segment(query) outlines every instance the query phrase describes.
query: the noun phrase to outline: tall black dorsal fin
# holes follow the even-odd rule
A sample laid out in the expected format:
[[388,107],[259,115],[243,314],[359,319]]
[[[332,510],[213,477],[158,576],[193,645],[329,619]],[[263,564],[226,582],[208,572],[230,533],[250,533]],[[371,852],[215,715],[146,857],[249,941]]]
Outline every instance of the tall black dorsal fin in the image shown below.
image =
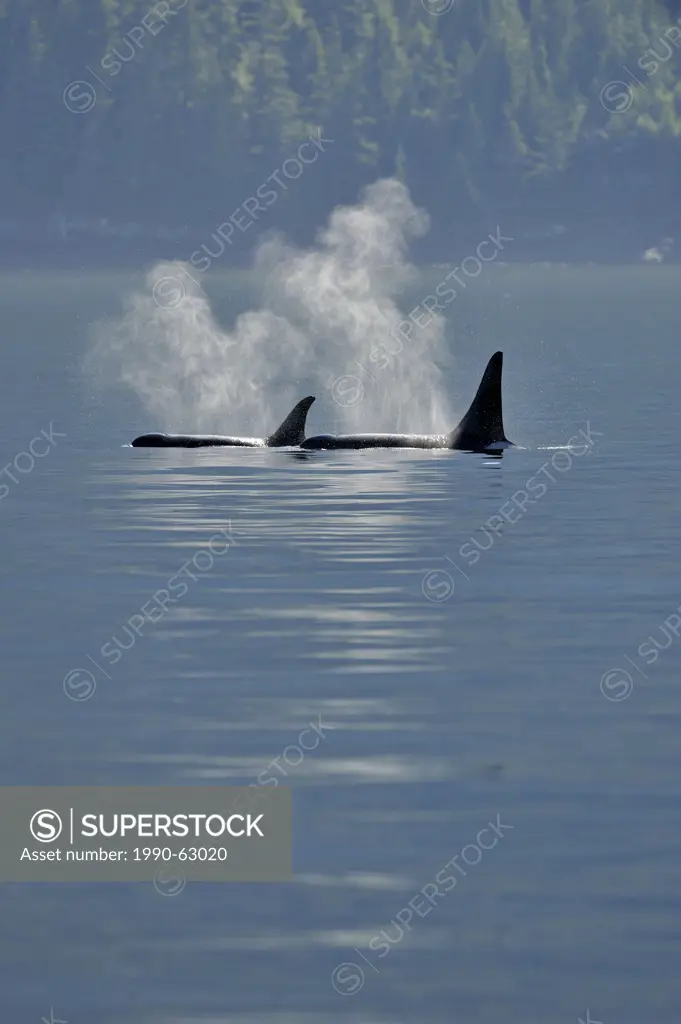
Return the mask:
[[309,396],[297,403],[297,404],[273,434],[266,439],[267,446],[293,446],[301,444],[305,437],[306,418],[309,409],[315,400],[315,396]]
[[503,354],[500,350],[490,358],[472,404],[456,428],[449,434],[448,447],[468,451],[482,451],[495,443],[504,442],[508,444],[503,425],[501,384],[502,376]]

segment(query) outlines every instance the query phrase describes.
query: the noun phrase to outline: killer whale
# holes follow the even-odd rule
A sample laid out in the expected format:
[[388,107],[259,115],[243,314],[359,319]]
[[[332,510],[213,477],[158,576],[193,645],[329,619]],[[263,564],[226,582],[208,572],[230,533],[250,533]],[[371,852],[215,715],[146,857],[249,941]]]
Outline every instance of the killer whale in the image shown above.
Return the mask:
[[304,439],[307,412],[315,400],[313,395],[300,400],[273,434],[266,438],[250,438],[213,435],[191,435],[152,433],[141,435],[132,441],[132,447],[181,447],[188,448],[214,446],[267,447],[298,446]]
[[490,358],[471,406],[456,427],[448,434],[436,435],[380,434],[323,435],[309,437],[300,444],[301,448],[307,450],[332,449],[399,448],[449,449],[473,452],[481,452],[513,446],[506,437],[503,424],[501,383],[503,362],[503,353],[499,350]]

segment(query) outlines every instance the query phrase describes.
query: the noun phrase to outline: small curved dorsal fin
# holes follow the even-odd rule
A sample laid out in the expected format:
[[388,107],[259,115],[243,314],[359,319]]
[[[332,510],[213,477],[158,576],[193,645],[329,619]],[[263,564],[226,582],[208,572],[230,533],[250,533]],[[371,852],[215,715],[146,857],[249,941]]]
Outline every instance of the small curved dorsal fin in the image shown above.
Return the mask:
[[293,446],[301,444],[305,437],[306,418],[309,409],[315,400],[313,395],[300,400],[273,434],[268,437],[266,442],[268,446]]

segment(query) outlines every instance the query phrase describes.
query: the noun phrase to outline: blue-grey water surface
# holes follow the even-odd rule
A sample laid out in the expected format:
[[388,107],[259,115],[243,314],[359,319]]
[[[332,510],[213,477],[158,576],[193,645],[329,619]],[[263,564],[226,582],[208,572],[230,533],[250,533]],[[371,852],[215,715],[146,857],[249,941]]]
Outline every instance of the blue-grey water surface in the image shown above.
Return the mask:
[[[681,429],[678,267],[634,268],[497,268],[448,309],[453,405],[463,412],[491,352],[502,347],[507,435],[523,446],[497,459],[461,453],[404,451],[293,453],[277,450],[160,450],[123,447],[137,433],[157,427],[131,397],[95,393],[80,368],[91,320],[116,311],[135,275],[5,274],[0,278],[2,465],[7,466],[42,431],[56,431],[54,448],[28,472],[1,476],[0,529],[3,573],[0,762],[2,784],[248,784],[277,757],[294,796],[294,881],[286,884],[189,884],[176,897],[163,896],[150,884],[1,884],[0,995],[1,1021],[152,1024],[408,1024],[577,1022],[678,1024],[681,1009],[680,640],[660,628],[681,603],[678,445]],[[187,561],[225,528],[235,542],[113,666],[97,653]],[[397,914],[457,855],[456,885],[399,939]],[[248,301],[226,275],[209,288],[225,322]],[[79,666],[92,669],[97,689],[88,701],[67,699],[63,677]],[[324,739],[295,766],[281,759],[303,730],[321,722]],[[496,817],[510,827],[482,858],[460,852]],[[308,432],[329,430],[335,413],[330,394],[318,394]],[[506,504],[533,476],[546,485],[520,515]],[[485,535],[482,526],[504,506],[511,521]],[[382,930],[391,937],[388,953],[374,942]],[[555,453],[583,430],[571,454]]]

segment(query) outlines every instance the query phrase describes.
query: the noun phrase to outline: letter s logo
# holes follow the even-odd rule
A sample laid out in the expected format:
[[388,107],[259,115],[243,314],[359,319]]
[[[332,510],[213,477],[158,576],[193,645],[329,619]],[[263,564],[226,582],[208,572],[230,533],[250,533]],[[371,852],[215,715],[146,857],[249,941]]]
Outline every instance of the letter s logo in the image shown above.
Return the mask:
[[60,817],[55,811],[47,809],[42,809],[33,815],[30,822],[30,829],[31,833],[36,840],[40,842],[52,842],[59,836],[62,830],[62,822]]

